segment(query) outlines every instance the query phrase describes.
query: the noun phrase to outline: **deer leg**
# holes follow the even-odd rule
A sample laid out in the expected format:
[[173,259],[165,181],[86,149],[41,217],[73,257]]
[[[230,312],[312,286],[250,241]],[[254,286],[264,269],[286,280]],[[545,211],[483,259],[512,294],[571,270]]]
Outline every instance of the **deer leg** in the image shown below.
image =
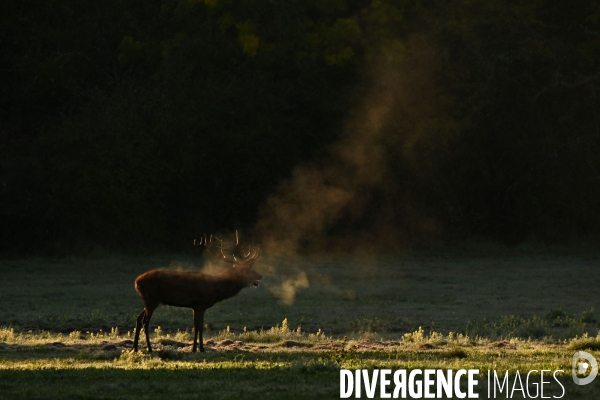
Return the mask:
[[143,324],[145,333],[148,352],[152,352],[152,348],[150,343],[148,326],[151,317],[155,308],[146,308],[146,312],[144,317]]
[[199,342],[200,352],[204,352],[203,339],[203,322],[204,310],[199,310],[193,309],[194,329],[194,340],[193,347],[192,351],[195,352],[197,347],[197,338],[199,335]]
[[141,327],[142,327],[144,318],[146,314],[146,310],[144,309],[139,315],[136,320],[136,327],[134,341],[134,351],[137,352],[138,350],[138,344]]

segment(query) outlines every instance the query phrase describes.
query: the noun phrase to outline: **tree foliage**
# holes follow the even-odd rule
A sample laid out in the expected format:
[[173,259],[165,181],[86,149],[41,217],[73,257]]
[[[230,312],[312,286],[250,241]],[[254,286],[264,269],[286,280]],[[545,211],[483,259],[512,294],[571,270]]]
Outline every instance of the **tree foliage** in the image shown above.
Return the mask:
[[130,0],[42,2],[7,0],[0,14],[0,63],[5,83],[0,89],[0,216],[3,247],[16,250],[28,248],[32,241],[65,251],[79,246],[145,250],[174,249],[201,231],[253,226],[261,206],[298,165],[317,164],[328,157],[332,145],[345,136],[350,120],[360,114],[374,85],[394,84],[390,116],[383,127],[388,188],[373,188],[359,216],[349,214],[327,225],[332,236],[375,229],[380,218],[401,228],[415,243],[434,240],[459,241],[477,238],[516,243],[526,240],[557,242],[595,239],[600,232],[600,129],[598,100],[600,77],[600,7],[591,0],[568,5],[552,0],[494,2],[463,0],[450,1],[376,0],[370,2],[343,0],[290,2],[255,0]]

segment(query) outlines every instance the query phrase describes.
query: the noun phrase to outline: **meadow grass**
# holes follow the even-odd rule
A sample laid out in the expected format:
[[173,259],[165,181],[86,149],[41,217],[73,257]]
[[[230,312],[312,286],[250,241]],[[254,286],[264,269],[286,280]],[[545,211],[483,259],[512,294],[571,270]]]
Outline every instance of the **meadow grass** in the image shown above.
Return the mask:
[[[190,258],[164,256],[151,258],[119,257],[96,259],[73,258],[58,260],[13,260],[0,262],[5,277],[0,286],[0,398],[154,398],[169,395],[175,398],[337,398],[339,394],[339,369],[378,368],[403,369],[481,369],[481,398],[486,398],[485,372],[491,370],[527,373],[531,370],[564,370],[559,375],[568,393],[564,398],[600,398],[600,379],[585,387],[575,386],[570,378],[572,353],[580,349],[600,355],[600,324],[594,310],[600,297],[600,281],[594,257],[503,257],[487,258],[351,257],[266,259],[257,267],[265,276],[261,288],[244,290],[237,296],[206,311],[205,353],[191,353],[191,310],[159,306],[150,325],[154,353],[131,352],[134,320],[142,305],[132,286],[136,276],[150,268],[198,268]],[[298,290],[293,304],[286,304],[274,295],[282,281],[278,274],[268,274],[274,269],[288,274],[300,268],[306,272],[311,286]],[[553,387],[549,393],[560,395]]]

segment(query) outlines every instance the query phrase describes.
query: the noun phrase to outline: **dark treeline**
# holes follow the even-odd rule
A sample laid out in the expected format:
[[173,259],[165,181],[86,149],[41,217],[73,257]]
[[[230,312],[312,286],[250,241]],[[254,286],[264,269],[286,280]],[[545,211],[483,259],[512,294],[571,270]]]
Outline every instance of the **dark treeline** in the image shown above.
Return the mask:
[[292,1],[160,0],[53,1],[7,0],[0,7],[0,225],[2,247],[9,251],[50,250],[61,253],[98,246],[112,250],[179,250],[202,231],[252,229],[269,198],[299,165],[319,165],[367,105],[364,100],[382,74],[404,75],[417,84],[400,86],[383,130],[388,184],[374,188],[360,216],[330,222],[326,229],[333,235],[376,229],[377,211],[385,208],[387,222],[404,228],[415,243],[434,240],[454,243],[478,238],[514,244],[528,240],[550,243],[588,242],[600,237],[600,7],[597,1],[566,2],[553,0],[492,2],[485,0],[377,1],[327,0]]

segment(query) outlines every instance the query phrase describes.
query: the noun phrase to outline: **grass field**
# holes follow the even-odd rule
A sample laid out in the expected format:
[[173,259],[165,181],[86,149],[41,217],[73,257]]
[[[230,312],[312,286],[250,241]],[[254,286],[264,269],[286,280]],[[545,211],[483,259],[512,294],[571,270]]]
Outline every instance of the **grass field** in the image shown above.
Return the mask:
[[[190,353],[192,318],[190,310],[161,306],[155,313],[150,327],[155,353],[131,353],[132,329],[143,304],[132,287],[136,275],[153,268],[199,269],[199,261],[180,256],[10,260],[0,262],[3,279],[0,284],[0,398],[82,398],[159,398],[169,395],[175,398],[339,398],[339,368],[442,369],[480,368],[481,398],[487,398],[486,370],[524,374],[533,369],[565,370],[560,376],[566,391],[564,398],[600,398],[600,378],[586,386],[575,386],[571,378],[571,358],[576,350],[586,350],[600,359],[600,318],[594,310],[600,302],[599,258],[592,256],[549,256],[497,255],[493,257],[311,257],[288,259],[261,259],[255,268],[265,275],[260,289],[248,289],[208,310],[205,317],[207,353]],[[310,286],[299,289],[292,304],[286,304],[277,297],[285,274],[300,270],[306,272]],[[551,385],[543,395],[561,395],[560,386]],[[523,398],[518,391],[514,398]]]

